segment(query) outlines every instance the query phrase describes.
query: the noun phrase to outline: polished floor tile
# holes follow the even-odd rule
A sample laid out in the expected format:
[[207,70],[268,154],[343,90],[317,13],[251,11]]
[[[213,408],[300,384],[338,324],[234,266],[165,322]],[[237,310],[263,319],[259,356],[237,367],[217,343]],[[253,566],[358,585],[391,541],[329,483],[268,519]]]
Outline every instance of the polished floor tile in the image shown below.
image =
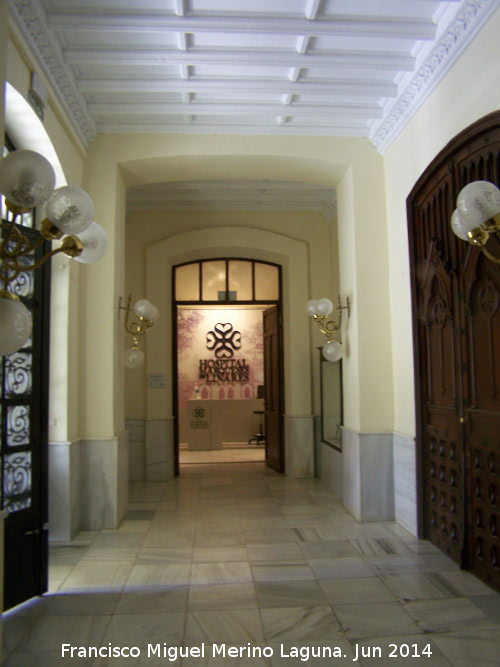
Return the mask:
[[[68,665],[70,660],[61,656],[61,643],[85,646],[139,646],[141,656],[121,662],[136,667],[170,664],[179,667],[219,667],[225,663],[238,667],[289,667],[327,664],[373,666],[414,664],[430,667],[480,667],[500,664],[500,596],[469,572],[462,571],[432,544],[416,539],[395,522],[360,524],[343,507],[339,499],[318,479],[291,479],[275,473],[260,462],[182,465],[180,476],[168,482],[131,482],[129,510],[118,530],[83,531],[71,542],[50,547],[49,593],[3,614],[4,666],[9,667]],[[121,663],[110,658],[78,658],[78,664],[98,667]],[[231,647],[239,649],[238,657],[220,654]],[[204,646],[204,657],[190,654]],[[173,651],[166,657],[157,651]],[[243,653],[252,648],[254,656]]]

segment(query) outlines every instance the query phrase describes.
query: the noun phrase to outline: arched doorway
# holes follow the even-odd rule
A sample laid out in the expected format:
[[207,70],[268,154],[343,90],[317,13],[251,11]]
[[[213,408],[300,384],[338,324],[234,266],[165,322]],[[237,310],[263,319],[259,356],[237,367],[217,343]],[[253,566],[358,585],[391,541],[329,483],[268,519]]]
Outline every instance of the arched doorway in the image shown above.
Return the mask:
[[262,415],[264,425],[265,461],[268,466],[279,472],[284,472],[284,402],[281,265],[244,258],[220,258],[196,261],[172,266],[172,291],[174,446],[175,473],[179,474],[179,453],[181,444],[192,451],[214,451],[249,440],[255,430],[255,414]]

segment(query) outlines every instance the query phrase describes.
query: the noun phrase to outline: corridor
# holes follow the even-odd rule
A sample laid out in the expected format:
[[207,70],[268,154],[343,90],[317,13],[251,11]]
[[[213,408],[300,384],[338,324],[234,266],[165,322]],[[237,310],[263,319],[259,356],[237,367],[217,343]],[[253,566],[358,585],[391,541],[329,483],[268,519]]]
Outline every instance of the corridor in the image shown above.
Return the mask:
[[[50,592],[3,615],[5,666],[116,665],[248,666],[339,665],[355,664],[475,667],[500,663],[500,596],[467,572],[463,571],[430,544],[418,541],[395,523],[359,524],[343,507],[337,497],[318,479],[296,480],[275,473],[260,462],[181,466],[181,476],[167,483],[131,483],[129,512],[119,529],[83,532],[70,544],[50,547]],[[141,657],[80,657],[62,657],[62,644],[87,648],[137,647]],[[202,649],[205,654],[171,660],[162,653],[170,647]],[[242,657],[231,657],[227,652],[230,646],[242,647]],[[212,652],[225,644],[226,657]],[[148,644],[162,654],[148,654]]]

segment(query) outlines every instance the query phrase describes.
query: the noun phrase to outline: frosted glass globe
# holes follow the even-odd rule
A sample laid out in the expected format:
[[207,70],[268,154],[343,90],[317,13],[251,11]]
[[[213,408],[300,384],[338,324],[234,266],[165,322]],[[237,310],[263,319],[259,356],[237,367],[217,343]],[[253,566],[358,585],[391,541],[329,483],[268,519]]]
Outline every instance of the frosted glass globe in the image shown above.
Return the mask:
[[342,344],[337,341],[329,341],[324,344],[322,349],[323,355],[328,361],[335,362],[340,360],[343,356],[343,348]]
[[310,316],[317,314],[318,302],[317,300],[309,300],[306,304],[306,313]]
[[456,208],[451,217],[451,224],[452,230],[456,236],[465,241],[469,241],[468,232],[474,230],[478,225],[470,221]]
[[91,224],[94,214],[94,205],[89,195],[83,189],[73,186],[64,186],[54,191],[47,202],[46,213],[47,218],[59,229],[65,234],[72,235],[83,231]]
[[494,216],[500,214],[500,191],[494,184],[487,181],[474,181],[463,188],[460,192],[457,198],[457,207],[461,214],[476,227],[478,227],[483,224]]
[[317,303],[317,311],[319,315],[326,316],[330,315],[333,310],[333,305],[332,301],[326,298],[321,298]]
[[83,246],[82,253],[74,258],[77,261],[83,263],[92,263],[97,261],[103,257],[107,251],[109,244],[109,239],[106,231],[101,225],[96,222],[92,222],[84,231],[77,234],[78,239],[80,240]]
[[0,296],[0,356],[11,354],[22,348],[31,335],[32,329],[32,317],[30,312],[23,303],[19,300],[3,296]]
[[156,306],[155,307],[152,303],[145,299],[141,299],[136,302],[134,306],[134,311],[137,316],[144,318],[154,323],[158,321],[159,317],[159,312]]
[[54,189],[55,183],[55,173],[47,159],[38,153],[30,150],[21,149],[10,153],[0,161],[0,191],[10,203],[25,208],[32,208],[41,204],[49,198]]
[[137,348],[131,348],[125,351],[125,357],[124,362],[126,367],[130,369],[135,369],[139,367],[143,364],[145,356],[141,350]]

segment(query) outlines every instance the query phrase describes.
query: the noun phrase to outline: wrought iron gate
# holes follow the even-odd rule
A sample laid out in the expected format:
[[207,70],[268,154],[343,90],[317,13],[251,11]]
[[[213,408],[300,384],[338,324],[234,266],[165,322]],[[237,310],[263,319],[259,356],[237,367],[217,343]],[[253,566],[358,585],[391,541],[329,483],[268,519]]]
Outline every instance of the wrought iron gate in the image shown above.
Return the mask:
[[[24,273],[9,286],[21,299],[33,315],[33,333],[23,348],[17,352],[0,358],[0,405],[1,509],[8,513],[5,524],[4,577],[4,610],[47,591],[48,553],[48,532],[46,526],[48,518],[48,369],[50,294],[50,262],[35,272]],[[22,233],[32,240],[39,239],[39,232],[22,226]],[[37,258],[42,256],[51,248],[45,243],[34,252]],[[32,263],[32,259],[28,256],[25,261]]]

